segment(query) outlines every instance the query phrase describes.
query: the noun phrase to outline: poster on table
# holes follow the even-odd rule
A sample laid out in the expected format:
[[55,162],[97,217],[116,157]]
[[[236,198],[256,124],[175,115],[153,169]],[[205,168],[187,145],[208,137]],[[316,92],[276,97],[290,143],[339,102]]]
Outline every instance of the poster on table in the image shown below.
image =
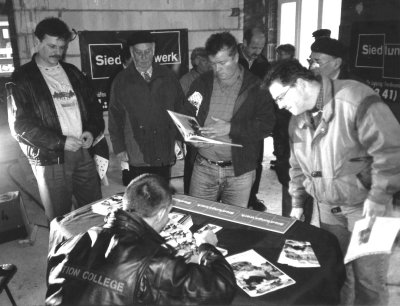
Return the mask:
[[355,22],[352,26],[350,53],[350,62],[353,66],[351,67],[355,73],[363,79],[378,93],[391,109],[398,121],[400,122],[400,20],[392,21]]
[[[121,55],[121,51],[125,45],[128,38],[132,35],[142,31],[81,31],[78,33],[81,56],[81,66],[84,73],[91,78],[99,102],[102,106],[104,111],[108,110],[109,94],[111,83],[116,74],[123,69]],[[156,46],[154,60],[155,62],[173,69],[177,74],[178,78],[188,71],[188,29],[172,29],[170,30],[150,30],[151,34],[155,36]]]

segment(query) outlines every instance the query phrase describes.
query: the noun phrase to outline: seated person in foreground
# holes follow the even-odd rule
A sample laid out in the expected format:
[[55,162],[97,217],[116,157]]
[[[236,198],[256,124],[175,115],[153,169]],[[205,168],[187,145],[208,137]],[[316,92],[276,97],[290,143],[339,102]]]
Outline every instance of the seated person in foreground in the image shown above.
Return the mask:
[[230,266],[215,246],[217,240],[214,233],[207,231],[196,238],[200,255],[189,262],[184,257],[176,256],[175,250],[165,244],[164,240],[159,234],[168,221],[168,215],[172,207],[171,191],[166,180],[154,174],[143,174],[132,181],[126,189],[123,208],[114,211],[107,216],[106,223],[103,227],[93,227],[85,233],[80,234],[54,247],[50,252],[48,260],[48,289],[46,295],[46,305],[125,305],[148,304],[154,305],[183,304],[227,304],[231,302],[236,290],[235,277]]

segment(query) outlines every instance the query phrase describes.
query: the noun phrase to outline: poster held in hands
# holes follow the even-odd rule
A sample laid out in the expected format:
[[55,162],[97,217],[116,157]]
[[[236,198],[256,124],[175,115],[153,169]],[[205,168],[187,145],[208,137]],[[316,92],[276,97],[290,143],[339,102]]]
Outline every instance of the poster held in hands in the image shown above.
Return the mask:
[[227,145],[239,147],[243,146],[240,144],[236,144],[218,140],[212,138],[206,137],[201,133],[200,129],[200,125],[195,117],[189,116],[171,111],[168,110],[168,112],[183,137],[185,142],[202,143],[206,143],[216,145]]

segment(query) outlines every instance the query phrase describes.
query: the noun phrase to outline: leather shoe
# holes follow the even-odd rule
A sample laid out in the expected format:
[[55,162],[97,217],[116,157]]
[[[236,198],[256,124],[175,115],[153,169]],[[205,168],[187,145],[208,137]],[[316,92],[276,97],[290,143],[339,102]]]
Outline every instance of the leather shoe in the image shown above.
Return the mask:
[[267,207],[265,206],[263,201],[257,198],[256,198],[250,203],[249,208],[250,208],[257,211],[264,212],[262,211],[267,211]]

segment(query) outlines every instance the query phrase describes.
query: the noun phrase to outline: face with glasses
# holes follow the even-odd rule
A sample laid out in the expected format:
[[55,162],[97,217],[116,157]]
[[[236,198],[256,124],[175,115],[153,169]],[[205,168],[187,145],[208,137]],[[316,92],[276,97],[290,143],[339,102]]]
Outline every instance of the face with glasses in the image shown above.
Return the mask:
[[141,43],[130,47],[130,51],[137,70],[145,72],[146,71],[151,67],[153,59],[155,48],[155,44],[153,43]]
[[337,78],[340,72],[340,67],[342,62],[341,58],[337,58],[324,53],[312,52],[308,61],[309,65],[309,69],[313,71],[314,74],[319,75],[325,76],[333,79]]
[[278,80],[273,81],[269,87],[269,90],[274,100],[277,104],[280,109],[286,109],[294,115],[298,115],[304,112],[313,108],[316,100],[310,97],[307,92],[309,87],[308,82],[304,80],[299,78],[294,84],[288,85],[283,84]]

